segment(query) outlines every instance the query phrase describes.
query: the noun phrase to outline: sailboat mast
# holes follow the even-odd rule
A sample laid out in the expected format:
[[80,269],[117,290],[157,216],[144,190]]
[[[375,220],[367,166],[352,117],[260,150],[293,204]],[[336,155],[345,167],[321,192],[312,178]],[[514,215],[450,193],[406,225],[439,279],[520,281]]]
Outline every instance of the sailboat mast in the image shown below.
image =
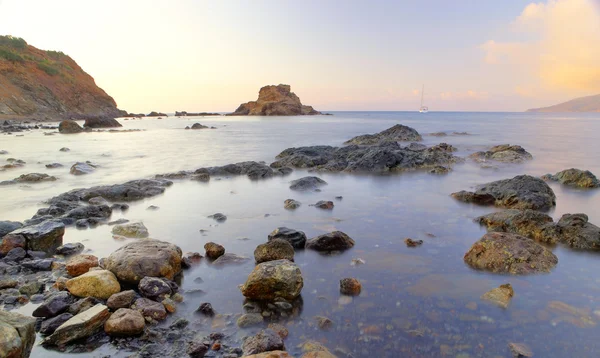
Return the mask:
[[423,103],[424,89],[424,85],[423,83],[422,90],[421,95],[422,93],[421,99],[421,103],[420,107],[423,107]]

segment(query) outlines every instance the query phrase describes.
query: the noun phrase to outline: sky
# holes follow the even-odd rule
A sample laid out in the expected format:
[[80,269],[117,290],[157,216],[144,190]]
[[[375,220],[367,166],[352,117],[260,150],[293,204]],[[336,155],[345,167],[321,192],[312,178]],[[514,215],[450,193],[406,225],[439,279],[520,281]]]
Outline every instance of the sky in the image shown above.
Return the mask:
[[72,57],[115,100],[120,108],[134,113],[187,111],[234,111],[240,103],[256,99],[260,87],[270,84],[288,83],[303,102],[321,110],[418,110],[421,87],[425,85],[425,104],[435,111],[518,111],[562,102],[576,97],[600,93],[600,0],[550,0],[535,2],[516,0],[329,1],[325,0],[286,1],[282,0],[213,1],[191,0],[114,0],[92,1],[70,0],[0,0],[0,34],[22,37],[30,44],[41,49],[62,51]]

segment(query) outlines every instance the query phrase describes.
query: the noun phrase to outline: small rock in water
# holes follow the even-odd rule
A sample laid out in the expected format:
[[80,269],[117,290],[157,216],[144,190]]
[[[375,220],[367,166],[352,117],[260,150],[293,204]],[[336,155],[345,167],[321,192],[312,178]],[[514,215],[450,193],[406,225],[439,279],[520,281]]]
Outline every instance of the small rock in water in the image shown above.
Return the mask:
[[514,295],[514,291],[511,285],[508,283],[502,285],[487,292],[481,296],[481,300],[482,299],[489,301],[503,308],[507,308],[511,300]]
[[108,225],[110,226],[124,224],[129,222],[129,220],[127,219],[121,218],[119,219],[114,221],[108,222],[107,226]]
[[104,330],[108,335],[121,337],[134,336],[142,334],[146,323],[143,315],[138,311],[126,308],[120,308],[111,315],[104,325]]
[[342,200],[343,198],[343,196],[336,196],[335,199],[338,200]]
[[218,222],[223,222],[227,220],[227,216],[221,213],[215,213],[215,214],[208,216],[208,218],[212,218]]
[[91,164],[87,162],[85,163],[82,162],[78,162],[72,166],[70,170],[70,173],[74,175],[83,175],[92,173],[96,170],[96,166]]
[[341,280],[340,281],[340,293],[350,296],[356,296],[360,294],[361,292],[362,286],[360,282],[356,279],[354,278],[345,278]]
[[333,327],[334,324],[332,320],[326,317],[321,316],[317,316],[316,315],[315,320],[319,329],[322,330],[328,331],[329,330]]
[[54,169],[58,168],[63,167],[63,165],[59,163],[52,163],[50,164],[45,164],[46,168],[50,169]]
[[159,209],[159,207],[154,205],[150,205],[146,210],[154,211]]
[[204,245],[204,248],[206,252],[206,257],[212,260],[215,260],[221,256],[225,254],[225,248],[221,245],[217,244],[213,242],[209,242]]
[[353,258],[351,261],[351,265],[353,266],[357,266],[365,264],[365,260],[364,260],[360,258]]
[[114,226],[112,230],[112,234],[115,235],[122,236],[128,238],[148,238],[149,234],[148,230],[142,222],[137,222],[135,223],[131,223],[118,225]]
[[210,303],[202,303],[196,311],[204,315],[209,317],[213,317],[215,314],[215,312]]
[[284,202],[284,208],[289,210],[293,210],[301,206],[301,204],[300,202],[293,199],[286,199]]
[[516,358],[529,357],[533,357],[533,353],[530,348],[526,345],[522,343],[509,343],[509,348],[513,357]]
[[66,147],[62,147],[64,148],[59,149],[59,151],[64,152],[69,152],[70,150],[70,149]]
[[314,206],[321,209],[328,210],[332,210],[334,207],[334,203],[331,201],[318,201]]
[[262,324],[264,321],[264,319],[262,315],[258,313],[249,313],[241,316],[237,321],[237,326],[241,328],[245,328]]
[[415,247],[419,246],[423,244],[423,240],[414,240],[410,238],[405,238],[404,241],[407,247]]
[[317,177],[312,176],[308,176],[292,181],[289,189],[301,191],[314,190],[321,186],[328,184],[323,180]]

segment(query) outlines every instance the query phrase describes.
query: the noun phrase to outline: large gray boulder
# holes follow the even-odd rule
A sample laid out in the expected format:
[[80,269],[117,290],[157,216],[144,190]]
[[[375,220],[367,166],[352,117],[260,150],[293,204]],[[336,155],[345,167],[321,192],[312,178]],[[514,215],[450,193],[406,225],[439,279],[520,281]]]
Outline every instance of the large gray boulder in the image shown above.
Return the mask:
[[65,230],[65,225],[60,222],[48,220],[36,225],[23,227],[13,231],[2,239],[7,241],[8,237],[18,237],[23,238],[26,242],[26,248],[31,251],[41,251],[50,254],[54,254],[55,250],[63,244],[63,237]]
[[18,222],[8,221],[0,221],[0,238],[4,237],[7,234],[22,227],[22,223]]
[[12,358],[23,357],[25,358],[29,357],[35,340],[35,318],[29,317],[17,313],[7,312],[0,309],[0,357],[8,357]]

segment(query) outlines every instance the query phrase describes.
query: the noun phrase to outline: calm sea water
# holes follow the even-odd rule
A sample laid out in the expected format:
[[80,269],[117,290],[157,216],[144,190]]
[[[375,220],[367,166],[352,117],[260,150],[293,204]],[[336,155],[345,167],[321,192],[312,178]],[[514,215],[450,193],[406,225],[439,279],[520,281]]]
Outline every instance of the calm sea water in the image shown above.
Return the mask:
[[[518,165],[505,165],[495,169],[483,169],[470,161],[456,166],[448,176],[433,176],[421,171],[388,176],[341,174],[318,174],[329,183],[321,192],[299,193],[289,190],[289,181],[308,174],[299,170],[286,177],[252,182],[245,177],[225,178],[204,183],[178,181],[161,196],[134,203],[126,213],[112,215],[146,223],[153,238],[174,242],[185,251],[202,251],[206,241],[222,243],[228,252],[252,257],[254,249],[276,227],[285,226],[304,231],[309,238],[333,230],[342,230],[355,239],[356,247],[337,256],[323,256],[309,250],[295,255],[304,277],[302,316],[287,322],[290,335],[285,344],[290,349],[307,339],[318,339],[332,350],[341,348],[357,357],[369,356],[394,357],[508,357],[508,342],[527,343],[538,357],[594,357],[599,355],[600,285],[596,274],[600,269],[600,257],[594,253],[577,252],[559,247],[553,249],[560,262],[551,274],[522,277],[501,276],[473,271],[462,262],[465,251],[485,233],[472,219],[495,209],[462,204],[449,197],[450,193],[482,183],[522,174],[541,175],[575,167],[600,174],[600,115],[501,113],[463,113],[339,112],[332,116],[306,117],[245,117],[121,120],[125,129],[143,129],[139,132],[44,136],[41,131],[25,133],[23,137],[0,136],[0,149],[10,151],[7,156],[27,161],[26,167],[0,173],[0,180],[9,180],[23,173],[42,172],[60,177],[55,183],[0,187],[0,219],[22,221],[35,213],[41,201],[71,189],[117,183],[180,170],[252,160],[271,162],[278,153],[287,147],[322,144],[339,145],[355,135],[378,132],[398,123],[416,128],[424,137],[424,144],[450,143],[459,149],[459,157],[500,143],[520,144],[535,156],[533,161]],[[238,289],[254,266],[252,261],[244,265],[217,269],[204,264],[184,273],[183,289],[200,288],[207,293],[201,297],[188,297],[179,307],[177,315],[189,316],[201,302],[210,302],[218,313],[242,314],[243,297]],[[582,212],[588,214],[592,223],[600,224],[600,191],[575,190],[551,184],[557,196],[557,208],[549,214],[557,219],[564,213]],[[67,229],[65,242],[83,242],[92,254],[102,258],[124,243],[113,240],[108,225],[87,230]],[[479,300],[485,291],[507,282],[512,284],[516,293],[508,309],[502,309]],[[338,281],[344,277],[356,277],[363,283],[363,293],[349,302],[340,301]],[[67,172],[72,162],[89,160],[100,166],[94,174],[74,177]],[[315,328],[313,316],[328,316],[336,325],[326,333]],[[320,200],[330,200],[341,195],[333,211],[323,211],[307,205]],[[87,356],[128,356],[106,345]],[[283,200],[293,197],[304,204],[294,212],[283,210]],[[216,130],[187,131],[182,128],[195,122],[215,126]],[[426,241],[420,248],[408,249],[402,240],[407,237]],[[206,217],[216,212],[224,212],[229,219],[221,225]],[[36,346],[33,356],[44,357],[59,355]],[[551,301],[560,301],[574,308],[557,311]],[[66,165],[61,169],[47,170],[44,165],[55,161]],[[240,337],[256,331],[225,328]],[[352,258],[363,258],[365,265],[351,266]],[[442,131],[450,133],[445,138],[426,135]],[[20,311],[27,313],[35,309],[31,303]],[[451,132],[467,132],[472,135],[458,137]],[[156,211],[145,210],[150,205],[161,207]],[[71,152],[59,152],[60,147],[70,147]],[[194,283],[195,277],[201,277],[204,283]]]

